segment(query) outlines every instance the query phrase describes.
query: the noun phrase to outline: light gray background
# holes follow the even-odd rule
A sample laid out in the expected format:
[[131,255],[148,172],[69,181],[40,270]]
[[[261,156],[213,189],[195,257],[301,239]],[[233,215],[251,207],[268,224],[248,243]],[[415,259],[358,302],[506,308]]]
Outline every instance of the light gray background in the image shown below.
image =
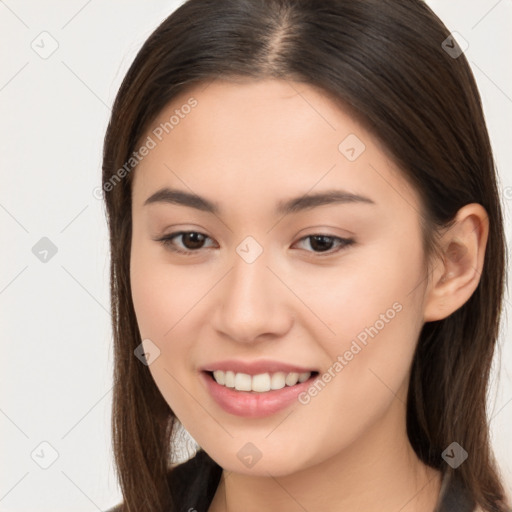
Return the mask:
[[[0,0],[0,64],[1,143],[0,227],[3,258],[0,267],[0,298],[2,343],[0,412],[1,444],[0,511],[92,511],[106,509],[121,499],[113,470],[110,431],[112,353],[108,283],[108,238],[102,203],[92,193],[100,183],[102,141],[116,91],[135,54],[152,30],[181,2],[169,1],[31,1]],[[511,240],[512,168],[511,134],[512,108],[512,0],[432,0],[428,1],[451,31],[456,31],[470,44],[466,51],[481,92],[500,176],[509,245]],[[501,367],[496,360],[490,404],[492,440],[510,493],[512,488],[512,364],[511,331],[507,321],[512,308],[509,292],[502,327]],[[43,263],[31,250],[42,237],[50,238],[58,252]],[[47,57],[52,45],[59,44],[55,52]]]

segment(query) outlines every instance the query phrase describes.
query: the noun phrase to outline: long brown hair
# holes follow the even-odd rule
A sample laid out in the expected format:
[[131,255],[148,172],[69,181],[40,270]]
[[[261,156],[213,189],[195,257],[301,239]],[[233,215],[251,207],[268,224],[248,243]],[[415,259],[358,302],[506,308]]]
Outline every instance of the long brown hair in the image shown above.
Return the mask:
[[[141,340],[132,301],[129,276],[131,235],[131,184],[136,165],[130,158],[151,122],[174,97],[194,84],[229,77],[290,79],[319,87],[351,112],[383,145],[418,192],[422,200],[425,254],[429,257],[436,252],[439,229],[449,224],[462,206],[477,201],[488,212],[489,236],[480,283],[468,302],[445,319],[424,324],[412,365],[407,407],[407,431],[412,446],[423,462],[444,472],[451,472],[469,491],[474,502],[489,511],[505,511],[504,492],[490,448],[486,403],[489,374],[498,334],[506,271],[504,230],[494,162],[479,93],[466,57],[446,50],[457,46],[446,27],[422,0],[189,0],[173,12],[147,39],[127,73],[116,97],[105,139],[103,161],[103,185],[110,239],[111,263],[110,285],[115,359],[112,428],[114,456],[126,511],[173,510],[173,488],[169,460],[173,452],[172,437],[177,421],[156,386],[147,367],[133,355]],[[454,471],[442,460],[441,453],[455,440],[469,453],[469,458]]]

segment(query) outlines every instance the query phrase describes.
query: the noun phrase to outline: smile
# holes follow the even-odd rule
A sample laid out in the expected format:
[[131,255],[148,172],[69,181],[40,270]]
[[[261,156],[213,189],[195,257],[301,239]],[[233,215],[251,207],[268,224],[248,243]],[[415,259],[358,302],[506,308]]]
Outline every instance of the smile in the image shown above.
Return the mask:
[[290,387],[308,380],[312,374],[311,372],[288,372],[262,373],[252,376],[246,373],[230,371],[216,370],[211,373],[217,384],[240,391],[263,393],[273,390],[280,390],[286,386]]
[[[318,375],[318,371],[306,371],[302,368],[279,364],[271,365],[265,365],[269,371],[265,372],[262,365],[247,365],[226,363],[203,369],[199,374],[206,391],[217,405],[226,412],[233,415],[249,418],[261,418],[272,415],[289,407],[298,404],[298,396],[309,388]],[[238,366],[239,371],[232,370],[233,366]],[[223,369],[217,367],[222,365]]]

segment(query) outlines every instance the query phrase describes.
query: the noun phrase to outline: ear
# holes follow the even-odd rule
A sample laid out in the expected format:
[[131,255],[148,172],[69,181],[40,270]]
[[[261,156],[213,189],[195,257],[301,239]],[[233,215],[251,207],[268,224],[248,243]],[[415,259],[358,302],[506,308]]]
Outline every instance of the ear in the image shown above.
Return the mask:
[[442,254],[434,261],[434,269],[426,291],[424,306],[424,322],[440,320],[445,318],[458,309],[469,299],[479,284],[483,266],[488,235],[489,227],[488,215],[484,207],[476,202],[464,206],[457,213],[454,224],[443,235],[441,239]]

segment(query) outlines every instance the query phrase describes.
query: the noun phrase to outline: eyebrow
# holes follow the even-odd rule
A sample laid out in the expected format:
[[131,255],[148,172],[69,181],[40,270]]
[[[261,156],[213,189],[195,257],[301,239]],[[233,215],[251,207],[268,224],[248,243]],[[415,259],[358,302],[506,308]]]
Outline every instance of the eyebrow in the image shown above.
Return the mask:
[[[367,197],[351,193],[347,191],[334,189],[312,194],[308,194],[278,202],[275,210],[277,214],[288,214],[310,209],[324,205],[336,204],[357,203],[376,204],[373,200]],[[145,200],[144,206],[155,203],[174,204],[190,207],[216,215],[220,214],[221,209],[218,203],[197,195],[181,190],[165,187],[158,190]]]

